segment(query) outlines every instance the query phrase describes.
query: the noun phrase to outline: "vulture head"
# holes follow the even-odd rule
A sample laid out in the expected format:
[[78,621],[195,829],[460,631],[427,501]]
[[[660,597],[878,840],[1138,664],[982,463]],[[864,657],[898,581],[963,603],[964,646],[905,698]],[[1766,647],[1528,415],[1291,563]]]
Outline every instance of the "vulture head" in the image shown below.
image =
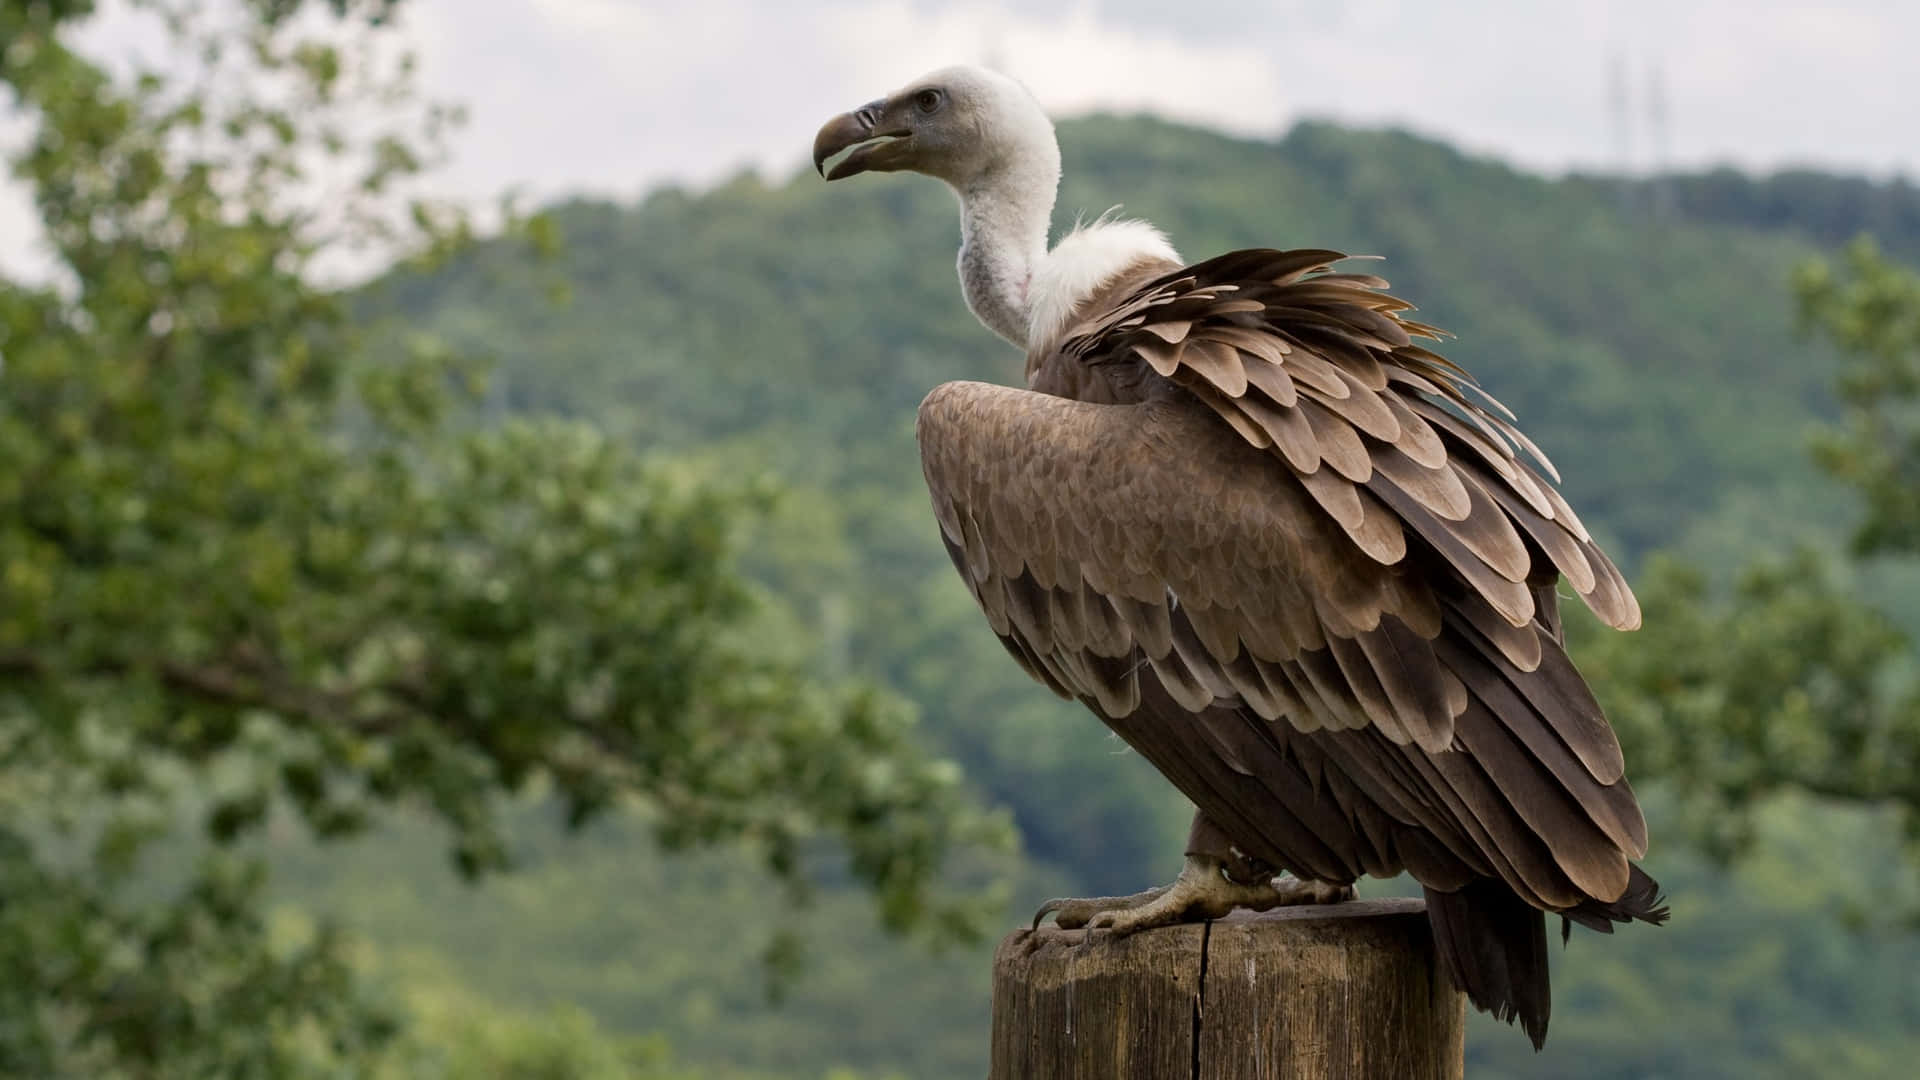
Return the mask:
[[[1144,223],[1105,219],[1072,233],[1049,251],[1048,231],[1060,175],[1060,155],[1052,123],[1034,96],[1017,80],[981,67],[955,66],[929,73],[887,96],[830,119],[819,131],[812,146],[815,166],[829,182],[867,172],[910,171],[940,179],[955,191],[961,205],[962,231],[959,272],[967,304],[984,325],[1030,353],[1057,334],[1077,305],[1118,275],[1145,260],[1178,261],[1162,234]],[[829,169],[826,163],[844,151],[846,155]]]
[[[984,68],[957,65],[930,73],[889,95],[831,119],[818,131],[812,153],[817,170],[829,181],[869,172],[913,171],[940,179],[962,192],[999,173],[1050,169],[1057,180],[1059,157],[1052,124],[1030,91],[1012,78]],[[825,162],[851,147],[851,152],[828,172]]]

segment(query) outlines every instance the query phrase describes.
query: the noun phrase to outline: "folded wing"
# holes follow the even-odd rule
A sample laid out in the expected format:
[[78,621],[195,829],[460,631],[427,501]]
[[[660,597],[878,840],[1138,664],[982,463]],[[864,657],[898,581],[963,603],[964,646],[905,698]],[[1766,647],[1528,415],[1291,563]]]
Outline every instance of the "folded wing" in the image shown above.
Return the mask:
[[[1390,498],[1342,474],[1363,517],[1334,511],[1306,474],[1217,412],[1176,399],[1107,406],[981,383],[950,383],[937,388],[921,406],[918,433],[937,519],[950,552],[996,633],[1030,673],[1062,695],[1085,700],[1113,721],[1169,700],[1189,717],[1157,713],[1149,719],[1213,767],[1257,777],[1268,752],[1309,753],[1355,829],[1382,838],[1367,851],[1330,852],[1328,866],[1295,869],[1332,876],[1405,866],[1428,883],[1454,889],[1477,876],[1500,877],[1537,908],[1564,910],[1619,897],[1629,886],[1628,860],[1645,852],[1645,827],[1621,772],[1618,743],[1539,610],[1553,575],[1522,540],[1514,572],[1526,593],[1529,617],[1515,624],[1424,530],[1435,526],[1399,511],[1400,484]],[[1272,736],[1252,742],[1222,716],[1254,717]],[[1397,552],[1354,539],[1370,528],[1402,537]]]

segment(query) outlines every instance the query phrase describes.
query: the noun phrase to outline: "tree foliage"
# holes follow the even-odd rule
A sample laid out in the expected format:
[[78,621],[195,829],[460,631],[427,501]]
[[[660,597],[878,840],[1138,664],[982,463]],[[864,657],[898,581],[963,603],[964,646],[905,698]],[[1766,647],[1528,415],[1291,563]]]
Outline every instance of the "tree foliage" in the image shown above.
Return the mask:
[[362,831],[383,806],[420,806],[448,827],[457,866],[472,876],[509,864],[497,817],[503,795],[544,791],[576,825],[617,806],[638,807],[668,847],[744,842],[791,899],[805,895],[816,837],[834,837],[889,928],[966,934],[979,897],[942,893],[935,878],[950,853],[999,840],[1000,829],[963,800],[954,768],[915,749],[906,708],[883,693],[818,681],[806,644],[772,641],[765,606],[738,568],[746,528],[770,497],[759,483],[713,484],[688,467],[648,462],[584,424],[530,420],[479,428],[462,416],[479,385],[478,369],[428,336],[375,335],[321,279],[326,262],[354,245],[430,259],[456,251],[468,235],[462,216],[407,195],[454,116],[406,97],[408,66],[375,47],[392,3],[333,0],[328,20],[299,20],[299,3],[255,0],[242,20],[210,17],[196,3],[144,3],[197,70],[114,79],[68,44],[87,5],[5,0],[0,6],[0,82],[32,130],[12,164],[35,198],[57,269],[49,283],[0,282],[0,1071],[12,1075],[284,1075],[377,1057],[394,1031],[393,1011],[358,990],[333,932],[276,941],[262,910],[262,866],[249,842],[282,806],[325,839]]
[[1747,848],[1755,816],[1771,797],[1790,790],[1867,806],[1898,806],[1910,848],[1920,853],[1920,689],[1915,689],[1915,641],[1887,607],[1861,595],[1867,582],[1886,577],[1886,564],[1920,554],[1920,275],[1889,262],[1863,240],[1838,261],[1812,260],[1801,267],[1795,282],[1803,326],[1850,357],[1836,386],[1844,414],[1815,439],[1814,456],[1826,472],[1860,495],[1865,508],[1852,535],[1851,551],[1874,562],[1842,562],[1821,549],[1764,550],[1720,588],[1703,570],[1672,559],[1655,560],[1638,585],[1646,610],[1646,629],[1624,641],[1589,634],[1581,644],[1639,775],[1655,778],[1687,801],[1678,821],[1709,850],[1724,856]]
[[1697,173],[1683,173],[1638,179],[1592,176],[1576,179],[1600,198],[1623,197],[1639,214],[1650,217],[1663,211],[1671,218],[1789,232],[1809,239],[1820,247],[1837,249],[1863,235],[1874,236],[1896,258],[1910,264],[1920,260],[1920,189],[1911,177],[1897,175],[1885,179],[1840,175],[1804,168],[1788,168],[1760,178],[1725,165]]
[[1853,359],[1837,385],[1846,410],[1843,425],[1821,437],[1814,449],[1823,468],[1865,496],[1866,516],[1854,536],[1854,551],[1863,556],[1920,556],[1920,274],[1885,259],[1870,240],[1860,239],[1838,261],[1816,260],[1803,267],[1796,285],[1803,321],[1814,331],[1834,342]]

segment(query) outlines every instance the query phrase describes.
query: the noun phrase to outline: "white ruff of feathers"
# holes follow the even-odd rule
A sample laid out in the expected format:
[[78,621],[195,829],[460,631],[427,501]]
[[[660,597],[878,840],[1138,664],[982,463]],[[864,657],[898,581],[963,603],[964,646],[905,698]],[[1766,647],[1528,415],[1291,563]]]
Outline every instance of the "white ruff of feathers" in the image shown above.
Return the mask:
[[1147,258],[1180,261],[1163,233],[1145,222],[1113,219],[1109,213],[1093,223],[1075,228],[1049,252],[1046,239],[1060,175],[1060,157],[1052,123],[1025,87],[997,73],[976,69],[966,73],[982,95],[993,103],[996,158],[953,185],[961,203],[962,239],[958,267],[968,306],[984,325],[1023,350],[1039,345],[1055,335],[1078,306],[1119,273]]
[[1036,267],[1029,290],[1030,304],[1026,345],[1029,349],[1046,343],[1062,330],[1078,305],[1107,284],[1115,275],[1145,259],[1163,259],[1177,264],[1181,260],[1163,232],[1144,220],[1118,220],[1105,216],[1090,225],[1078,226],[1059,241]]

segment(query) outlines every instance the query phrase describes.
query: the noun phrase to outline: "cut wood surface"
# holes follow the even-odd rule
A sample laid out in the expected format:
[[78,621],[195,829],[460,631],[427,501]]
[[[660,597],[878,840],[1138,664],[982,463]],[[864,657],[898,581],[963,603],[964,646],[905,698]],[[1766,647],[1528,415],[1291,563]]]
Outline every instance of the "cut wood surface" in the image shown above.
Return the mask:
[[1220,921],[1153,930],[1117,940],[1044,926],[1031,944],[1024,930],[1008,935],[995,954],[991,1080],[1122,1080],[1128,1078],[1223,1080],[1454,1080],[1463,1076],[1464,1000],[1438,967],[1423,903],[1416,899],[1379,899],[1233,915]]

